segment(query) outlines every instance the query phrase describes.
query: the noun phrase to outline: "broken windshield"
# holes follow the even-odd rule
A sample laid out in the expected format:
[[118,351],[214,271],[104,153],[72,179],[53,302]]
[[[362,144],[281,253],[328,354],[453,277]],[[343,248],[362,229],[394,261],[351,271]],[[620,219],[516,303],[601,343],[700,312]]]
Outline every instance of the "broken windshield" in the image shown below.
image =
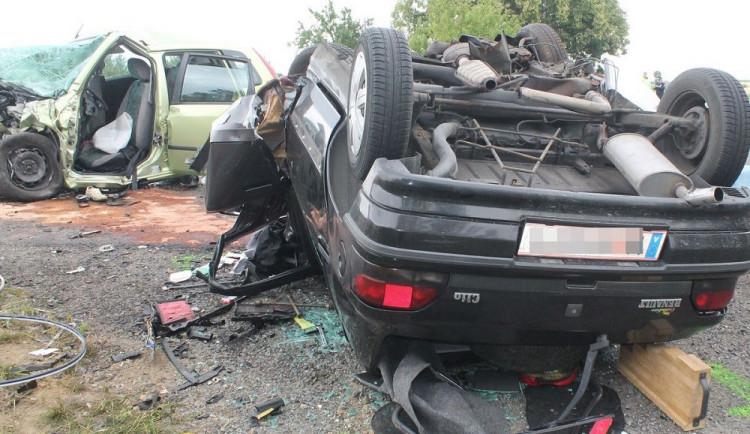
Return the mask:
[[100,36],[76,41],[66,44],[4,48],[0,49],[0,80],[22,86],[42,97],[53,98],[66,91],[83,68],[88,59],[99,46],[105,36]]

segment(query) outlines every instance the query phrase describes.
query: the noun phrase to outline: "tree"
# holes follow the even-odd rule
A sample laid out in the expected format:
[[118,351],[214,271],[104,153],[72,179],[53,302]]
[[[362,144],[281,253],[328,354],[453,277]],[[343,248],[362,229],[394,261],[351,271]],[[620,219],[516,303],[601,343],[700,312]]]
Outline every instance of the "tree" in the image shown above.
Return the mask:
[[370,18],[363,20],[354,20],[351,15],[351,9],[345,7],[337,12],[334,8],[332,0],[329,0],[326,6],[321,11],[315,11],[309,7],[308,10],[314,19],[314,23],[309,28],[299,21],[295,39],[289,45],[302,49],[319,43],[324,41],[336,43],[355,48],[362,30],[372,25],[374,19]]
[[392,25],[408,34],[411,49],[422,53],[431,41],[450,41],[465,34],[493,39],[502,30],[514,34],[521,26],[521,22],[516,15],[507,12],[502,0],[399,0],[396,5],[392,14]]
[[538,22],[547,23],[558,32],[571,55],[600,57],[604,53],[623,54],[628,43],[627,37],[628,27],[624,13],[615,0],[398,0],[392,15],[392,25],[404,31],[409,37],[410,44],[415,51],[424,51],[430,41],[449,41],[463,34],[493,38],[502,30],[513,36],[523,24]]
[[524,23],[543,22],[554,28],[560,35],[570,53],[579,56],[590,56],[598,58],[605,52],[615,55],[624,54],[629,42],[627,38],[628,26],[624,11],[620,8],[617,0],[504,0],[510,10],[519,16]]

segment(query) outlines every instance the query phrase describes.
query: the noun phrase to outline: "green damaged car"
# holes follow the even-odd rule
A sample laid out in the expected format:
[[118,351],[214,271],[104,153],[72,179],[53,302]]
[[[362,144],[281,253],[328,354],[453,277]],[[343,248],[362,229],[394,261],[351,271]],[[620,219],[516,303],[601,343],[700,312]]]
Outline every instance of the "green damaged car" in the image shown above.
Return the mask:
[[76,190],[91,186],[115,190],[196,174],[189,165],[196,152],[207,139],[211,122],[234,102],[274,76],[273,71],[254,49],[240,51],[206,46],[192,46],[163,40],[155,41],[117,32],[64,44],[0,49],[0,197],[17,201],[34,201],[55,196],[64,188]]

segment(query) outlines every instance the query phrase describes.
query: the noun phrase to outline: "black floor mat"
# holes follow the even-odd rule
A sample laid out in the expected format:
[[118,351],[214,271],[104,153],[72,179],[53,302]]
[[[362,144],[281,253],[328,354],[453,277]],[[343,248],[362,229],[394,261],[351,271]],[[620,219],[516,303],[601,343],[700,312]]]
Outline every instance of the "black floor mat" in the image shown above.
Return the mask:
[[[371,420],[371,426],[375,434],[401,434],[404,432],[394,426],[393,417],[393,413],[399,406],[397,403],[391,402],[380,408],[373,416]],[[407,428],[414,432],[418,432],[418,428],[408,419],[401,411],[401,416],[399,419]]]
[[[463,434],[468,432],[480,434],[506,434],[510,432],[504,410],[498,406],[469,391],[463,389],[436,368],[440,363],[432,346],[421,343],[410,343],[404,347],[395,342],[386,350],[382,351],[379,366],[384,379],[379,391],[390,394],[392,400],[401,406],[404,420],[411,421],[416,432],[427,433]],[[388,410],[382,410],[382,414],[372,420],[373,431],[377,429],[376,425],[387,419]],[[378,432],[389,433],[384,428]]]
[[[526,416],[529,427],[533,429],[547,424],[553,421],[566,407],[575,393],[578,383],[575,383],[569,387],[544,386],[534,387],[526,387],[524,393],[526,400]],[[598,394],[598,386],[590,383],[586,392],[570,414],[568,420],[576,419],[588,416],[611,414],[615,415],[613,422],[608,433],[621,433],[625,427],[625,420],[621,405],[620,398],[614,390],[605,386],[601,386],[602,392],[602,397],[585,416],[584,413]],[[589,424],[581,427],[559,431],[559,433],[572,434],[589,431],[593,424]]]

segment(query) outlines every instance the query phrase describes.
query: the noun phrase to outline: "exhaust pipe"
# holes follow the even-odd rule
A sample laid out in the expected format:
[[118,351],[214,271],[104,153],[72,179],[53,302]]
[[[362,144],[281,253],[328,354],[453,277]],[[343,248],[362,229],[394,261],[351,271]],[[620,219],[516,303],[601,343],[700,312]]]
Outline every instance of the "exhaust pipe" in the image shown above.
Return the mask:
[[579,112],[601,115],[610,113],[612,109],[608,100],[602,95],[595,91],[590,91],[585,95],[584,99],[546,92],[528,88],[522,87],[518,89],[518,95],[522,98],[537,102],[556,105],[560,107]]
[[681,172],[643,136],[633,133],[621,133],[605,141],[602,149],[605,156],[623,175],[630,184],[641,196],[659,197],[677,197],[682,199],[692,206],[697,206],[707,203],[715,203],[723,201],[723,191],[716,187],[694,189],[692,180]]
[[721,188],[715,187],[702,188],[690,190],[683,185],[679,185],[675,192],[676,196],[683,199],[692,206],[699,206],[705,203],[717,203],[722,201],[724,196],[723,190]]

